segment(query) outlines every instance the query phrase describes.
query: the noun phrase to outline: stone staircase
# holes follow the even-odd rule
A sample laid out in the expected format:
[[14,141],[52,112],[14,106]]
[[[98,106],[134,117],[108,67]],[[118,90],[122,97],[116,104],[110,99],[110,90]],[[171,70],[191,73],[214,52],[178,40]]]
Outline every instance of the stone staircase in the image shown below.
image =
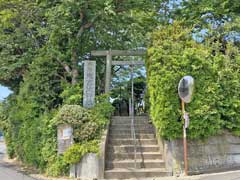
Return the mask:
[[112,120],[109,131],[108,143],[106,151],[105,172],[105,179],[118,179],[141,178],[160,177],[164,176],[168,176],[169,174],[165,169],[165,162],[163,161],[161,152],[156,140],[153,125],[149,124],[147,116],[139,116],[135,117],[135,129],[137,142],[136,165],[135,169],[134,152],[134,141],[131,137],[131,118],[127,116],[114,116]]

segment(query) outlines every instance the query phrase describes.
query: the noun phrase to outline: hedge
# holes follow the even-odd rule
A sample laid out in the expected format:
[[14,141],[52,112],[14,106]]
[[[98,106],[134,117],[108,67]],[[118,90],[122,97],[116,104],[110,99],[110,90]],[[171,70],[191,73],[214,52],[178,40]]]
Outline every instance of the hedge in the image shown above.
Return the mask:
[[182,132],[181,105],[177,90],[178,84],[181,78],[186,75],[190,75],[194,77],[195,81],[195,88],[192,102],[186,105],[186,110],[190,115],[190,125],[188,129],[188,134],[189,138],[194,139],[204,138],[221,133],[225,128],[240,136],[240,57],[236,48],[229,43],[224,54],[220,50],[220,44],[216,41],[207,41],[203,44],[198,43],[191,37],[191,30],[182,27],[180,23],[175,23],[152,33],[146,62],[147,68],[147,77],[150,100],[150,115],[157,129],[159,135],[167,139],[174,139],[182,137]]

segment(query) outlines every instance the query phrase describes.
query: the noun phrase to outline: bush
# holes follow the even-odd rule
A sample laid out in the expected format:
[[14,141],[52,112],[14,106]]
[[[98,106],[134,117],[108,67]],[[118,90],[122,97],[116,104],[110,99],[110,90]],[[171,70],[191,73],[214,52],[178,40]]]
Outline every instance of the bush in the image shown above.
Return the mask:
[[91,113],[92,117],[97,124],[103,128],[109,123],[109,120],[114,111],[114,107],[112,105],[109,101],[109,96],[108,94],[104,94],[100,96],[97,96],[96,98],[96,102],[95,106],[91,109]]
[[195,81],[195,90],[192,102],[186,106],[186,110],[190,113],[190,125],[188,129],[188,136],[191,138],[203,138],[220,133],[225,127],[237,133],[240,129],[240,118],[239,113],[240,105],[239,101],[240,93],[240,84],[239,80],[240,76],[239,56],[234,51],[234,47],[228,46],[229,53],[225,55],[220,52],[215,43],[210,46],[196,43],[191,36],[191,30],[183,28],[179,22],[172,25],[167,26],[160,30],[156,31],[152,34],[151,44],[148,50],[147,69],[148,81],[148,85],[151,105],[150,109],[150,113],[154,123],[157,128],[160,135],[167,139],[174,139],[182,136],[182,121],[178,121],[181,119],[181,106],[177,91],[179,80],[186,75],[190,75],[194,77]]
[[98,138],[99,134],[100,127],[96,124],[98,123],[92,122],[88,122],[86,123],[81,127],[83,128],[77,128],[79,127],[74,128],[74,136],[75,142],[79,142],[88,141],[93,139]]
[[103,95],[96,98],[96,104],[93,108],[89,109],[84,108],[79,105],[65,105],[60,109],[58,113],[55,117],[53,121],[57,124],[68,124],[72,125],[73,129],[74,140],[75,144],[70,147],[64,154],[64,161],[69,164],[73,164],[79,162],[82,156],[83,156],[87,153],[97,153],[99,150],[99,143],[103,130],[105,130],[106,126],[109,122],[110,117],[114,110],[111,104],[109,103],[107,95]]
[[99,137],[100,128],[95,121],[95,120],[91,114],[91,111],[82,107],[79,105],[64,105],[59,111],[57,115],[54,119],[57,125],[58,124],[68,124],[72,126],[73,128],[74,142],[77,142],[75,143],[91,140],[95,138]]
[[56,124],[68,124],[80,126],[86,122],[88,122],[90,117],[89,111],[81,106],[79,105],[64,105],[59,111],[56,116],[55,118]]
[[65,105],[60,109],[58,113],[55,117],[54,120],[56,124],[71,124],[74,130],[74,142],[78,143],[87,141],[100,139],[101,134],[104,129],[109,122],[110,115],[111,115],[114,110],[114,109],[110,103],[108,102],[107,95],[103,95],[99,97],[98,96],[96,104],[92,109],[88,109],[84,108],[79,105]]
[[62,176],[66,175],[69,171],[69,166],[64,160],[62,156],[57,156],[51,164],[48,164],[47,168],[46,169],[46,173],[48,176],[52,176],[56,177],[58,176]]
[[73,85],[71,83],[71,85],[64,83],[62,83],[63,89],[64,89],[60,96],[63,100],[64,105],[65,104],[74,105],[81,105],[82,103],[82,87],[83,87],[82,83],[77,84]]
[[64,154],[64,161],[70,164],[74,164],[78,163],[83,156],[88,153],[98,153],[99,151],[99,141],[93,140],[95,141],[91,141],[81,144],[75,144],[70,147]]

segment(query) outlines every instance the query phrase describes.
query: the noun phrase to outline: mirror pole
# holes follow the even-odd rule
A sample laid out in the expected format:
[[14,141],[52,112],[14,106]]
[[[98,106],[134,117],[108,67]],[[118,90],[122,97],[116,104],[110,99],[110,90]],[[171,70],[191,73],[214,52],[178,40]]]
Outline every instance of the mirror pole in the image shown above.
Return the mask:
[[[185,176],[188,176],[188,167],[187,152],[187,136],[185,124],[186,123],[184,118],[183,119],[184,119],[183,130],[183,140],[184,156],[184,170]],[[185,104],[183,100],[181,100],[182,111],[183,117],[184,117],[185,111]]]

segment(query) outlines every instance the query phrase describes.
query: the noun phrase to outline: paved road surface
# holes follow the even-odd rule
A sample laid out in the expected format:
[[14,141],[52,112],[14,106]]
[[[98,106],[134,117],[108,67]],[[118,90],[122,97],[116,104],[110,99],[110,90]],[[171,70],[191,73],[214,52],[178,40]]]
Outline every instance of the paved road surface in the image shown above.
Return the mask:
[[0,141],[0,180],[37,180],[35,179],[27,176],[27,175],[20,171],[14,166],[3,162],[2,160],[6,151],[6,147],[4,143]]
[[240,172],[239,170],[237,171],[226,172],[213,174],[204,175],[200,176],[199,180],[240,180]]
[[[4,163],[2,160],[3,157],[6,152],[6,148],[3,142],[0,141],[0,180],[38,180],[28,176],[22,172],[18,170],[15,166],[8,164]],[[240,180],[240,170],[236,171],[226,172],[220,173],[208,174],[195,176],[183,177],[174,177],[156,178],[153,179],[157,180]],[[151,179],[147,178],[149,179],[147,180],[153,180]]]

